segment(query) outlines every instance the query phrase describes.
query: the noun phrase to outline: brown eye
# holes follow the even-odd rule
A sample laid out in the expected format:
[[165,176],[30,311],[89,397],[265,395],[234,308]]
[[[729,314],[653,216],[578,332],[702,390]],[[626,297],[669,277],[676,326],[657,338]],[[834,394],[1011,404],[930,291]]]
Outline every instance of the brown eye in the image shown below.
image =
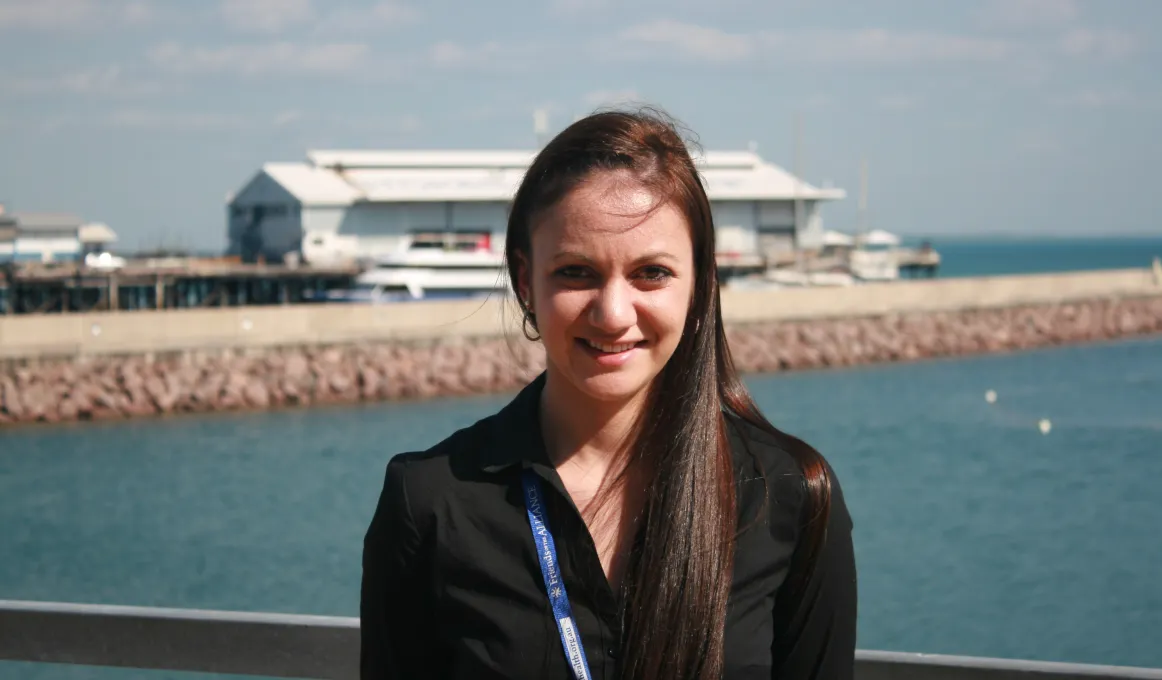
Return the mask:
[[588,274],[584,267],[573,265],[558,268],[554,273],[557,276],[568,279],[578,279],[583,278]]
[[673,273],[664,267],[656,266],[650,266],[642,269],[642,277],[648,281],[657,282],[665,281],[673,276]]

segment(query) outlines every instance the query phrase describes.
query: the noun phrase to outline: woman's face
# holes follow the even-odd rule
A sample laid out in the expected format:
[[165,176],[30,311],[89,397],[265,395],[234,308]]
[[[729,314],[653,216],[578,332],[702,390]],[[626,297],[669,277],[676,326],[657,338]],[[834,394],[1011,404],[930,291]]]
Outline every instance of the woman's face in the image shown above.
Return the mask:
[[556,386],[596,400],[609,402],[631,400],[651,384],[675,351],[684,328],[694,284],[693,246],[688,222],[678,209],[666,203],[651,212],[656,197],[625,172],[601,172],[590,177],[553,207],[538,216],[531,228],[531,262],[521,270],[520,293],[535,314],[536,326],[546,350],[548,380]]

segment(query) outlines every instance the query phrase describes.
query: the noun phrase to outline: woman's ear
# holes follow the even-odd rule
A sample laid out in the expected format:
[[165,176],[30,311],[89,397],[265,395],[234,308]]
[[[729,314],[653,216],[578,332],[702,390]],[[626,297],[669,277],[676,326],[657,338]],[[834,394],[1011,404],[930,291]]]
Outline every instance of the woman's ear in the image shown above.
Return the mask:
[[528,260],[524,253],[516,253],[516,271],[517,275],[516,288],[516,292],[524,307],[530,311],[532,310],[531,287],[531,275]]

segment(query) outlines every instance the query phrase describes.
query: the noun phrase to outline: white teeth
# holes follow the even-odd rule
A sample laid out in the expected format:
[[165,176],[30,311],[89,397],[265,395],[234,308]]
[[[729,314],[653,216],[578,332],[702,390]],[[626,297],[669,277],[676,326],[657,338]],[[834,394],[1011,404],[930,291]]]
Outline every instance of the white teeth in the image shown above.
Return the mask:
[[594,348],[607,353],[618,353],[630,350],[635,347],[638,343],[628,343],[611,345],[596,343],[592,341],[586,340],[587,344]]

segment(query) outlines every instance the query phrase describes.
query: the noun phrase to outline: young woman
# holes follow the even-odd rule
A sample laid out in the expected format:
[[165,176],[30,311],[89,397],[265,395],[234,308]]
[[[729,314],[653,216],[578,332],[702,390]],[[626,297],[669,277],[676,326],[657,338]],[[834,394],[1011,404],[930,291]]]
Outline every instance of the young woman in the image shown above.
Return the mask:
[[505,253],[528,337],[544,344],[547,369],[498,413],[452,435],[427,451],[397,455],[389,461],[382,495],[365,539],[362,596],[362,678],[400,678],[851,679],[855,644],[856,584],[850,521],[836,478],[822,457],[805,443],[773,428],[760,413],[734,370],[721,318],[711,209],[695,166],[677,129],[660,113],[608,112],[581,119],[559,134],[537,155],[513,201]]

